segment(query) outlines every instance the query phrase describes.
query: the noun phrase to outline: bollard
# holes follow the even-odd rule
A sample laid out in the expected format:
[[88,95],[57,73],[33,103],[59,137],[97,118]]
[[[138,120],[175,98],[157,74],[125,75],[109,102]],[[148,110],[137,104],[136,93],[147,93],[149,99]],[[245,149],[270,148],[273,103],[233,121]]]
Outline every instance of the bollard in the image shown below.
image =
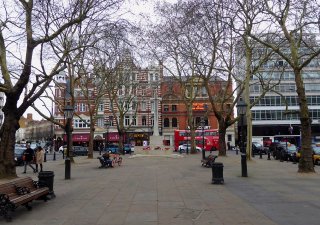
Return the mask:
[[246,154],[247,153],[242,153],[241,156],[241,161],[242,173],[242,177],[248,177],[247,172],[247,164],[246,157],[247,159]]
[[44,162],[48,161],[46,159],[46,151],[44,154]]
[[262,150],[260,150],[259,153],[260,157],[258,158],[262,159]]
[[270,150],[268,150],[268,154],[267,152],[268,156],[267,160],[271,160],[270,155]]
[[238,155],[238,148],[236,148],[236,155]]
[[56,159],[56,152],[54,151],[53,158],[54,162]]
[[64,160],[64,151],[62,151],[62,156]]
[[293,156],[293,164],[296,164],[297,162],[296,156]]

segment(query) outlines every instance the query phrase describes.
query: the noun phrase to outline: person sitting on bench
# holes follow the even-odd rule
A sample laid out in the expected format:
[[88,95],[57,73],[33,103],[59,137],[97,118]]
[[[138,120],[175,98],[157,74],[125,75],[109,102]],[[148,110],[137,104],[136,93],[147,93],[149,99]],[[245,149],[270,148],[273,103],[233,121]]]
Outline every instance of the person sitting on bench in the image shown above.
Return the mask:
[[105,153],[102,155],[102,160],[104,161],[100,163],[102,163],[102,166],[107,167],[113,167],[112,164],[112,160],[110,159],[110,155],[109,153]]

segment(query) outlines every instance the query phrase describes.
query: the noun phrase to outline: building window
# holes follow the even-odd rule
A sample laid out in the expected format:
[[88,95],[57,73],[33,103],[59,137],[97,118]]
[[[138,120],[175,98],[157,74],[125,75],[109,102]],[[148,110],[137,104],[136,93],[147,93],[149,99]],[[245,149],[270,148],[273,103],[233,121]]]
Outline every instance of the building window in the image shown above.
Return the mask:
[[164,111],[167,112],[169,111],[169,105],[164,105]]
[[79,112],[86,112],[86,104],[84,103],[80,103],[79,106]]
[[124,93],[122,88],[119,88],[118,93],[119,96],[122,96],[123,94]]
[[141,110],[144,111],[146,110],[146,102],[142,101],[144,102],[141,102]]
[[128,102],[125,102],[125,109],[127,112],[130,108],[130,102],[126,101]]
[[98,118],[97,121],[97,126],[100,127],[104,127],[104,118]]
[[130,117],[129,116],[125,116],[125,126],[129,126],[130,124]]
[[227,137],[228,142],[232,142],[232,135],[228,134]]
[[151,81],[155,80],[152,78],[154,77],[153,74],[150,74],[149,76],[149,80]]
[[99,103],[98,108],[98,112],[103,112],[104,110],[104,104],[103,103]]
[[72,122],[74,122],[74,127],[77,128],[88,128],[90,123],[90,120],[82,120],[76,119]]
[[136,123],[136,117],[133,117],[132,120],[132,125],[134,126],[138,125]]
[[172,118],[172,127],[176,127],[175,128],[178,126],[177,122],[177,118]]
[[177,105],[172,105],[172,112],[176,112],[177,110]]
[[207,96],[207,91],[205,87],[202,87],[201,90],[201,96],[203,97],[207,97],[208,95]]
[[142,126],[146,126],[147,124],[146,116],[142,116]]
[[151,107],[151,111],[154,111],[155,109],[155,102],[153,101],[150,102]]
[[164,121],[164,127],[169,127],[170,125],[169,118],[165,118]]
[[144,96],[146,95],[146,88],[147,87],[143,86],[141,88],[141,95]]

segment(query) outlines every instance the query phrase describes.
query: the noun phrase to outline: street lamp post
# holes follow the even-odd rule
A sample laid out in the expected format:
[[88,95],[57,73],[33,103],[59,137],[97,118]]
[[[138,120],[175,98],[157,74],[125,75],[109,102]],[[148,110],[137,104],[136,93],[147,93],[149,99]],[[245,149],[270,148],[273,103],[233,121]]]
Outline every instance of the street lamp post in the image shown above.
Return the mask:
[[65,129],[67,136],[67,148],[65,160],[65,179],[70,179],[71,175],[71,166],[70,153],[72,137],[72,130],[71,125],[72,127],[72,121],[74,110],[72,106],[70,105],[66,105],[64,109],[64,113],[66,120],[67,118]]
[[205,143],[204,134],[204,130],[205,122],[203,117],[200,122],[202,129],[202,158],[204,161],[205,157]]
[[247,177],[247,159],[245,141],[245,134],[244,130],[245,126],[244,116],[246,113],[247,104],[240,98],[240,99],[237,104],[237,112],[240,117],[240,138],[241,156],[241,163],[242,173],[242,177]]

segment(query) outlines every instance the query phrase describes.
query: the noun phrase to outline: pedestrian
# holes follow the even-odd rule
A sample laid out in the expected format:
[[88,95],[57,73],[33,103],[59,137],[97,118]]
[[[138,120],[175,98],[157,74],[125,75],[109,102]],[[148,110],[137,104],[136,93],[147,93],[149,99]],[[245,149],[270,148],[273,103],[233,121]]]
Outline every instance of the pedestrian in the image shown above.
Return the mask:
[[26,172],[27,166],[30,166],[33,170],[34,173],[36,173],[36,170],[32,165],[34,158],[34,151],[30,148],[30,144],[27,144],[26,147],[27,147],[23,154],[24,166],[24,173],[23,171],[24,175]]
[[36,155],[36,172],[38,172],[38,163],[40,166],[40,172],[44,171],[43,170],[44,155],[44,151],[42,147],[40,146],[38,146],[36,150],[35,157]]

